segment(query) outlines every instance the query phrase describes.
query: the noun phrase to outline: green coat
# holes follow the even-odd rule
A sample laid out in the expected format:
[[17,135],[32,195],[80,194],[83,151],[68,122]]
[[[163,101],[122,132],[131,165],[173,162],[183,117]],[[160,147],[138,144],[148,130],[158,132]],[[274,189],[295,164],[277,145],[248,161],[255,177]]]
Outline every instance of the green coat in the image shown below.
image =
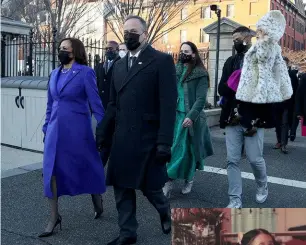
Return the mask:
[[[213,155],[213,150],[209,128],[208,128],[206,115],[204,111],[204,107],[206,102],[209,82],[209,77],[207,72],[203,69],[199,68],[195,68],[187,77],[184,82],[185,109],[187,114],[186,117],[191,119],[193,122],[193,126],[189,129],[189,133],[192,138],[193,145],[195,151],[196,161],[199,162],[209,156]],[[180,63],[176,66],[177,72],[177,78],[178,82],[183,71],[183,67]]]

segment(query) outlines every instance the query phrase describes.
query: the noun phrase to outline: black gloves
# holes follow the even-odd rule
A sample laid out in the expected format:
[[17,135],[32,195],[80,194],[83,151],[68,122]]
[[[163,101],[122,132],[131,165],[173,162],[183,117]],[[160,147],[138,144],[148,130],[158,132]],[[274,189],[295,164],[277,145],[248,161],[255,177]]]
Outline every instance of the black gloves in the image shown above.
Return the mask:
[[96,135],[96,146],[98,151],[101,152],[103,147],[104,147],[104,141],[102,136]]
[[156,159],[157,163],[161,164],[165,164],[171,161],[171,147],[167,145],[158,145],[157,148],[156,155]]

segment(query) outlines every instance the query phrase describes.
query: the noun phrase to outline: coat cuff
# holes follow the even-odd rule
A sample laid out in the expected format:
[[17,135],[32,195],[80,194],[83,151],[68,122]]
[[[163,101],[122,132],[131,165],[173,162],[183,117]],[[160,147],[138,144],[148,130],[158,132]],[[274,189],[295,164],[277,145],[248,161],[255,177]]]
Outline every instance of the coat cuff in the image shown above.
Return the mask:
[[187,113],[186,118],[190,118],[194,123],[196,121],[200,113],[199,111],[195,110],[191,110]]

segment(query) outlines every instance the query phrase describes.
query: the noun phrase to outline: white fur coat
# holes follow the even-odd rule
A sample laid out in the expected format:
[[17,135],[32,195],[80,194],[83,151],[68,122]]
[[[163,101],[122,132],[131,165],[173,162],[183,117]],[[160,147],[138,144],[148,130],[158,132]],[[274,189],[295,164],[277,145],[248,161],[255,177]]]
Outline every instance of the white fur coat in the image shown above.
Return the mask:
[[236,95],[236,98],[241,101],[261,104],[281,102],[291,98],[293,92],[291,82],[286,64],[282,57],[281,48],[277,43],[284,33],[286,23],[284,18],[280,11],[271,11],[257,23],[257,28],[263,29],[266,34],[265,38],[256,42],[248,51],[245,56],[240,80]]

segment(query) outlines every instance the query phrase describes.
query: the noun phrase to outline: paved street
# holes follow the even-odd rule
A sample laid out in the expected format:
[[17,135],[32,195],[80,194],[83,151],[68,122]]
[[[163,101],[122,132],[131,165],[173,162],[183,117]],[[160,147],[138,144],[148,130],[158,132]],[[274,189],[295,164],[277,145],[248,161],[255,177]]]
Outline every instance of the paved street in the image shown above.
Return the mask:
[[[38,239],[37,234],[43,230],[46,224],[48,216],[48,207],[42,191],[41,164],[36,162],[40,156],[36,155],[30,164],[22,165],[23,159],[27,159],[22,151],[15,150],[17,155],[21,156],[17,162],[11,162],[15,167],[10,169],[7,162],[3,164],[3,159],[8,156],[10,150],[3,146],[1,150],[2,160],[1,165],[6,164],[6,168],[2,173],[2,206],[1,210],[2,218],[2,245],[37,245],[50,244],[55,245],[59,244],[68,245],[103,245],[118,235],[118,229],[116,224],[117,216],[112,189],[110,187],[104,196],[105,202],[105,212],[101,220],[93,220],[93,213],[90,197],[85,195],[72,198],[63,196],[60,201],[60,209],[63,219],[63,231],[58,232],[55,236],[44,239]],[[273,129],[266,132],[265,155],[269,178],[269,197],[266,203],[262,205],[256,204],[254,200],[255,194],[255,187],[251,172],[251,168],[244,158],[241,163],[244,180],[244,192],[243,201],[244,207],[274,207],[306,207],[306,138],[298,137],[294,143],[290,142],[289,149],[290,153],[285,155],[278,151],[272,149],[275,139]],[[182,196],[179,192],[182,183],[179,182],[171,200],[172,207],[223,207],[227,205],[227,177],[224,169],[226,154],[223,132],[217,128],[212,128],[213,141],[216,155],[207,159],[205,170],[197,173],[193,192],[186,196]],[[162,235],[157,213],[139,192],[138,198],[139,244],[154,245],[170,245],[170,236]]]

